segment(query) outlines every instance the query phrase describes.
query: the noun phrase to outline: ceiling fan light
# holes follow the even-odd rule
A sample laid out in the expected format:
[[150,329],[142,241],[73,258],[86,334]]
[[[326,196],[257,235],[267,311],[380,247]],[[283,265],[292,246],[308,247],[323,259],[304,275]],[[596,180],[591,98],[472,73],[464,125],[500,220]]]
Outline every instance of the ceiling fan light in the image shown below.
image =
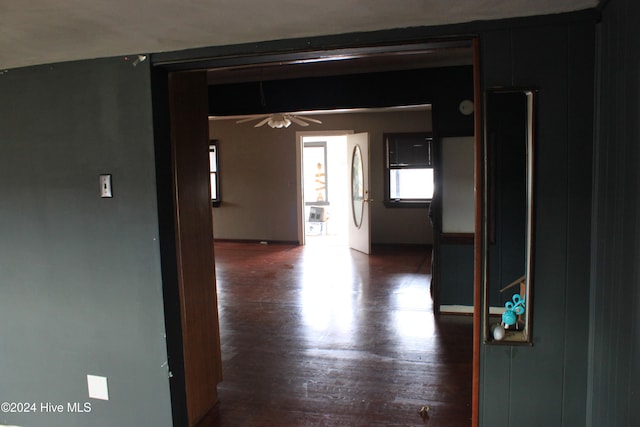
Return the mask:
[[291,125],[291,121],[287,118],[282,115],[273,115],[269,120],[267,123],[271,128],[285,128],[290,126]]
[[321,124],[320,120],[304,116],[298,116],[294,114],[284,113],[271,113],[273,114],[255,115],[235,121],[237,124],[251,121],[258,120],[254,127],[259,128],[266,124],[272,128],[288,128],[291,124],[296,124],[304,127],[309,126],[309,122]]

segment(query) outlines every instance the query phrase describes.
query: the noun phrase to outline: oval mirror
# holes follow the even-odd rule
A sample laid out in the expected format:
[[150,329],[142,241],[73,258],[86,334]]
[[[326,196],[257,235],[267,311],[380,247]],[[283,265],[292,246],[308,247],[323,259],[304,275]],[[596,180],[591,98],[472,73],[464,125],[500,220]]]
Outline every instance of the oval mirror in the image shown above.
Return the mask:
[[352,153],[351,194],[353,219],[357,228],[360,228],[364,212],[364,172],[362,156],[360,146],[356,145]]

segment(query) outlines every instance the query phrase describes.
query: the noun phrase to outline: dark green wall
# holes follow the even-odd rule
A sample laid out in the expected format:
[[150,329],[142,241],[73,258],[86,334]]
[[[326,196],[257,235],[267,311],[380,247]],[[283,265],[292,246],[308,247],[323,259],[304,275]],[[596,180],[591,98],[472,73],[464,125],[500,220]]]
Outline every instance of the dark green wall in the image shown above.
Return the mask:
[[[0,423],[27,426],[170,426],[171,418],[159,249],[149,63],[133,66],[122,59],[114,58],[17,69],[0,73],[0,314],[0,396],[2,401],[67,403],[88,401],[93,405],[89,414],[0,414]],[[86,374],[108,377],[110,401],[88,399]],[[112,173],[114,198],[100,199],[98,175]]]
[[472,308],[474,304],[473,297],[474,248],[472,244],[466,243],[441,243],[439,247],[440,253],[440,305],[460,305]]
[[589,283],[592,141],[593,119],[594,19],[574,20],[564,22],[523,25],[483,32],[481,36],[483,87],[509,86],[537,88],[535,208],[535,255],[533,290],[533,346],[515,346],[483,345],[481,355],[481,426],[580,426],[586,423],[585,414],[589,308]]
[[640,16],[640,3],[634,0],[611,0],[605,8],[598,35],[598,64],[599,82],[596,99],[597,123],[595,161],[592,271],[591,284],[591,318],[587,425],[591,427],[606,426],[629,427],[638,425],[638,403],[640,399],[640,289],[639,283],[640,231],[639,223],[640,155],[640,39],[636,32]]

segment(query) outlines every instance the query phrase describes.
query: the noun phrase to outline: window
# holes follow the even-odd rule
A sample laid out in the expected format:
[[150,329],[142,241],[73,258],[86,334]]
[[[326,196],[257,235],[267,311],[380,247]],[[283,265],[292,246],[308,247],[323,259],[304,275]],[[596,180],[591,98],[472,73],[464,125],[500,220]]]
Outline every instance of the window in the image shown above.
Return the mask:
[[212,205],[215,207],[220,206],[221,201],[220,196],[219,180],[218,159],[218,142],[214,140],[215,141],[210,141],[209,148],[209,158],[210,180],[211,195]]
[[419,207],[426,207],[433,195],[434,190],[433,147],[433,140],[431,135],[427,133],[397,133],[384,135],[385,147],[385,206],[390,207],[410,206]]
[[304,173],[304,197],[305,205],[329,205],[328,190],[327,159],[327,142],[304,142],[303,169]]

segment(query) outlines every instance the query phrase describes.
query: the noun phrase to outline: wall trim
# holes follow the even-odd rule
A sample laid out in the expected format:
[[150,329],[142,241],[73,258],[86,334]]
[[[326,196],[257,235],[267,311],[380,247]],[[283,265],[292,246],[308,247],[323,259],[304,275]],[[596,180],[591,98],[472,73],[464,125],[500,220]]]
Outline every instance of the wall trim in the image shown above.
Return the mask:
[[214,243],[235,243],[258,244],[267,245],[271,244],[290,245],[298,246],[301,244],[297,241],[277,240],[271,240],[249,239],[234,239],[218,238],[214,238]]
[[[440,313],[443,314],[469,314],[469,315],[474,313],[474,307],[465,305],[440,305]],[[491,306],[490,309],[490,315],[500,315],[505,312],[505,307],[495,307]]]
[[173,71],[215,68],[225,64],[257,64],[266,60],[265,55],[281,55],[299,57],[315,52],[338,50],[348,48],[366,48],[383,44],[387,46],[420,43],[427,39],[434,43],[468,41],[482,31],[491,31],[509,28],[529,27],[587,20],[597,21],[600,12],[595,8],[556,14],[509,18],[496,20],[476,21],[454,24],[400,28],[306,37],[252,42],[188,49],[176,51],[152,53],[150,60],[152,66],[161,66]]

